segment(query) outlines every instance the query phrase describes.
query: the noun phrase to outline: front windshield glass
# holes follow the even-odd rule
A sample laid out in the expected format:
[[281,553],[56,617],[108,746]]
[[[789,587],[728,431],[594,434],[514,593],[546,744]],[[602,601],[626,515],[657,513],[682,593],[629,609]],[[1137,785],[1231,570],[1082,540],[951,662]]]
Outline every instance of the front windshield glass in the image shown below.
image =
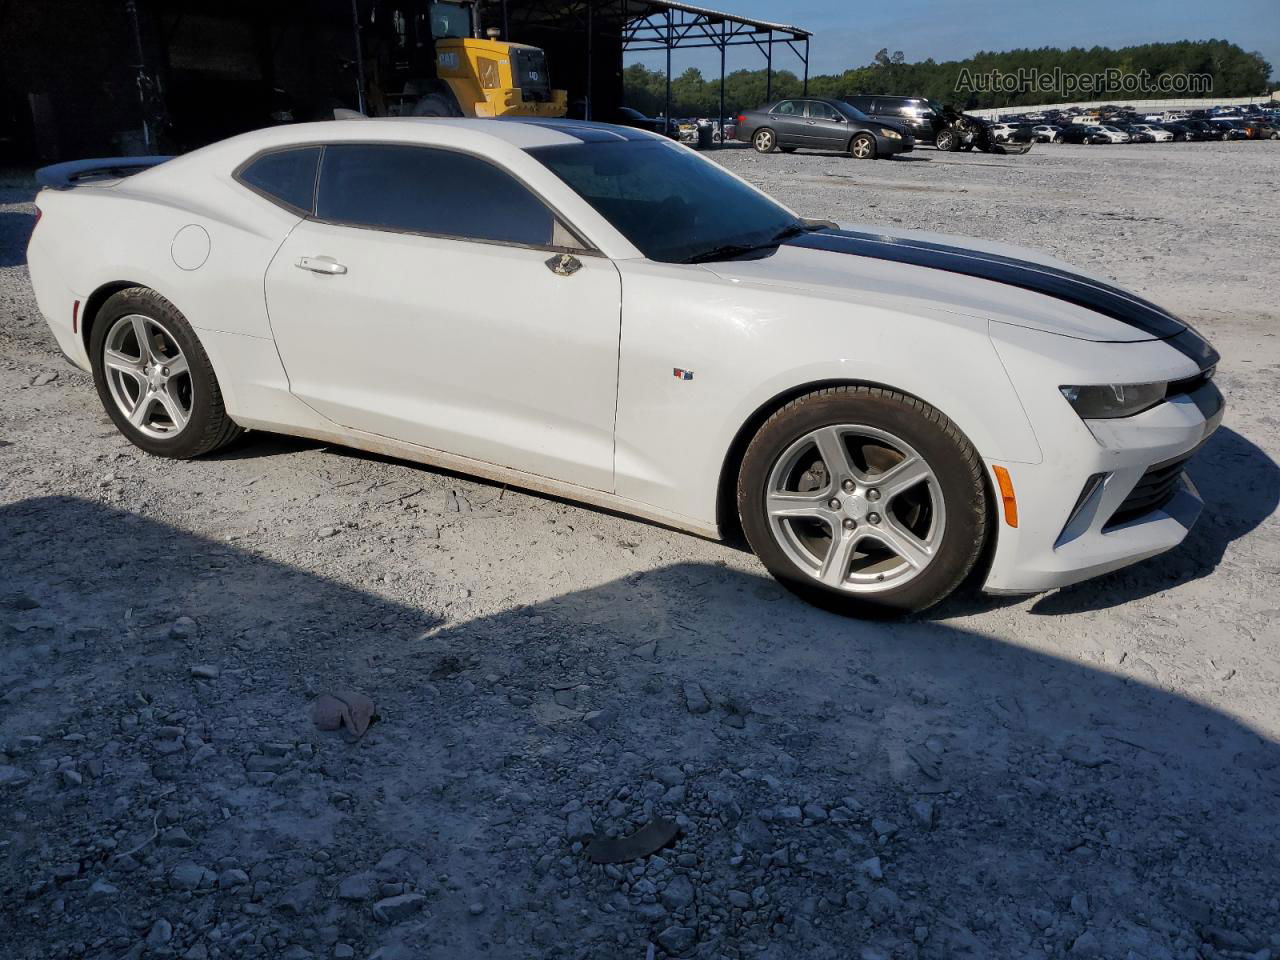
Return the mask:
[[582,197],[649,259],[663,262],[680,262],[698,258],[715,259],[717,251],[731,257],[733,248],[766,245],[779,236],[803,228],[803,224],[787,210],[718,167],[676,144],[656,139],[598,142],[535,148],[528,151]]
[[471,16],[468,8],[457,3],[449,2],[434,2],[429,7],[431,30],[433,38],[464,38],[471,36]]

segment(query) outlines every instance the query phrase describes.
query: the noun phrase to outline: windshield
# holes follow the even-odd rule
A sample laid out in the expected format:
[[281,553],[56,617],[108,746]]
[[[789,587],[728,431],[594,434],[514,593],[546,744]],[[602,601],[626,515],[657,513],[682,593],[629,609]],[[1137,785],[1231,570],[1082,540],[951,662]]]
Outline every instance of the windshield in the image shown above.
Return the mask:
[[471,15],[468,8],[457,3],[445,2],[435,2],[430,5],[429,10],[432,36],[436,38],[464,38],[471,36]]
[[530,153],[575,191],[649,259],[664,262],[681,262],[699,258],[712,259],[715,252],[732,247],[747,248],[765,244],[791,229],[802,229],[804,224],[783,207],[687,149],[671,142],[648,139],[575,144],[529,149]]

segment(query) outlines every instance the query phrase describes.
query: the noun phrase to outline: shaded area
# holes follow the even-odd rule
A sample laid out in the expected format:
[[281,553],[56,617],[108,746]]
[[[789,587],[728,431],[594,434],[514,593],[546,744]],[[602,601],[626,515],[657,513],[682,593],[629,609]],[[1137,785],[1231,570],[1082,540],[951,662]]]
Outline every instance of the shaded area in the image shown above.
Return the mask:
[[[479,618],[445,621],[407,598],[355,588],[84,499],[41,498],[0,506],[0,685],[5,803],[0,819],[0,938],[17,955],[108,957],[179,954],[199,944],[244,956],[330,956],[337,941],[388,956],[640,957],[651,939],[662,956],[879,957],[1029,956],[1214,957],[1264,949],[1280,926],[1274,883],[1280,815],[1280,748],[1228,715],[1090,662],[1060,659],[943,623],[873,624],[836,618],[796,601],[770,581],[711,564],[676,564]],[[589,865],[581,843],[592,836],[628,836],[655,815],[673,816],[683,832],[659,858],[621,865]],[[311,727],[307,705],[334,688],[368,693],[382,718],[356,743]]]
[[1104,609],[1125,604],[1209,575],[1219,566],[1228,547],[1270,518],[1280,504],[1280,468],[1264,450],[1238,432],[1225,427],[1219,429],[1188,465],[1188,472],[1205,502],[1204,511],[1184,542],[1172,551],[1128,568],[1048,594],[1036,601],[1030,611],[1037,614],[1054,615]]
[[[35,215],[23,212],[0,210],[0,268],[24,265],[26,261],[26,250],[35,221]],[[30,198],[24,197],[23,202]]]

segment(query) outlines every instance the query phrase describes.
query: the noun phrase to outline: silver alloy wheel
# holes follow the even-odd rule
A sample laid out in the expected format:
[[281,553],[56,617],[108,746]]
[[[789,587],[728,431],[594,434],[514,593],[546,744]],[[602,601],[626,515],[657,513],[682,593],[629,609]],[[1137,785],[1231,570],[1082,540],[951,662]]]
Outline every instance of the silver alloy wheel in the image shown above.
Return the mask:
[[920,575],[935,559],[945,531],[946,517],[940,482],[924,458],[905,441],[881,429],[863,425],[841,424],[814,429],[790,445],[777,460],[768,477],[765,504],[770,530],[779,546],[796,566],[827,586],[855,594],[875,593],[900,586]]
[[190,421],[194,396],[194,388],[187,360],[173,335],[156,319],[138,314],[129,314],[116,320],[104,340],[102,361],[111,396],[130,424],[146,436],[158,439],[170,439],[182,432]]
[[853,143],[852,152],[855,158],[862,159],[866,159],[871,156],[874,150],[874,145],[870,139],[866,137],[856,137]]
[[772,132],[768,130],[761,130],[756,133],[754,140],[754,146],[760,152],[768,152],[772,149],[774,142],[774,137]]

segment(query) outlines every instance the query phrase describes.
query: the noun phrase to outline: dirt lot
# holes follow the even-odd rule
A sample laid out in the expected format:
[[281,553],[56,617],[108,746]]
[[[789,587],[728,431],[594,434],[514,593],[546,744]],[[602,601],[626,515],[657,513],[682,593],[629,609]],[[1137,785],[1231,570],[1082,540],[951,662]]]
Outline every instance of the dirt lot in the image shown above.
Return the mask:
[[[919,153],[891,163],[725,149],[718,158],[808,215],[959,232],[1033,245],[1113,277],[1186,315],[1221,348],[1227,421],[1191,469],[1210,506],[1178,551],[1086,585],[1015,602],[968,597],[909,623],[845,621],[802,605],[774,585],[748,553],[623,518],[374,457],[258,434],[201,463],[160,462],[130,447],[107,422],[88,377],[64,365],[36,311],[22,262],[34,191],[25,177],[0,178],[0,902],[0,940],[5,958],[644,958],[646,954],[738,958],[1280,957],[1280,531],[1274,516],[1280,491],[1280,309],[1275,282],[1280,144],[1039,147],[1026,157]],[[589,836],[625,835],[659,814],[678,821],[680,836],[657,855],[619,865],[592,865],[581,845]],[[308,711],[317,694],[353,689],[373,698],[380,720],[357,742],[313,728]]]

